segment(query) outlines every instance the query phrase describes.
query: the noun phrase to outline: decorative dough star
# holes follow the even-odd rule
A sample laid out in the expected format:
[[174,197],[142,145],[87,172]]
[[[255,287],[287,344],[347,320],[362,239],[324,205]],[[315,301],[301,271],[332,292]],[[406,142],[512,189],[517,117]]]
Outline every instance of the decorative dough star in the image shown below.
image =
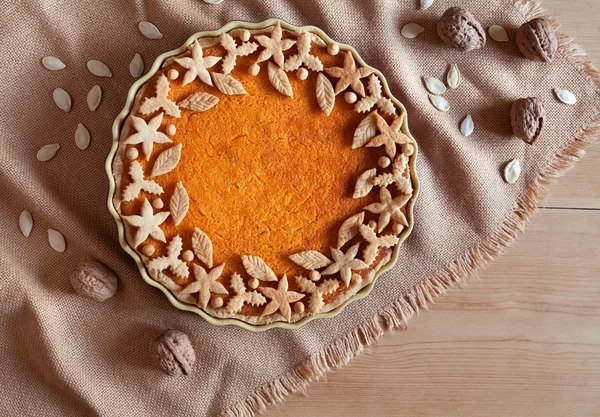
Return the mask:
[[262,316],[268,315],[274,313],[279,310],[289,323],[291,316],[291,312],[290,304],[299,300],[306,295],[288,290],[288,284],[287,277],[285,274],[282,279],[279,281],[277,289],[266,287],[257,288],[261,293],[271,300],[266,306],[261,315]]
[[163,232],[159,227],[167,218],[170,214],[170,212],[160,212],[156,214],[153,214],[153,209],[147,198],[144,198],[140,215],[123,216],[123,219],[130,225],[138,228],[134,238],[134,247],[136,247],[144,241],[150,236],[153,238],[162,242],[167,242]]
[[175,60],[178,64],[187,69],[183,79],[183,85],[189,84],[191,82],[197,77],[206,84],[213,86],[212,80],[210,74],[206,68],[210,68],[220,61],[222,57],[208,56],[203,58],[203,51],[197,40],[193,44],[191,52],[193,57],[176,58]]
[[161,74],[158,78],[156,85],[156,93],[155,97],[146,97],[140,108],[140,112],[144,114],[149,114],[162,108],[167,115],[177,118],[182,117],[179,108],[176,103],[167,98],[170,88],[169,81],[165,75]]
[[257,60],[257,63],[265,61],[272,57],[277,65],[283,69],[284,59],[283,51],[287,50],[297,42],[291,39],[282,39],[282,31],[279,21],[275,26],[270,37],[263,35],[255,36],[255,40],[262,46],[265,48],[260,54]]
[[179,259],[183,246],[181,237],[177,234],[171,241],[167,247],[167,255],[156,258],[150,261],[147,265],[150,271],[156,271],[160,272],[168,268],[171,272],[180,277],[185,278],[189,277],[189,270],[187,264]]
[[384,145],[387,154],[390,158],[394,158],[396,154],[396,144],[402,145],[412,143],[411,139],[400,131],[404,117],[402,115],[394,120],[391,125],[388,125],[386,121],[378,114],[374,112],[377,128],[380,132],[380,134],[374,137],[367,143],[366,147],[378,147]]
[[180,292],[184,294],[189,294],[198,293],[198,304],[205,310],[211,297],[211,292],[217,294],[228,294],[227,289],[219,282],[217,280],[222,273],[225,264],[216,267],[207,273],[205,269],[198,265],[194,264],[194,275],[197,280],[189,284]]
[[410,199],[412,195],[406,194],[402,194],[394,199],[393,200],[391,194],[384,186],[380,190],[380,203],[373,203],[365,207],[364,209],[372,213],[379,214],[378,225],[378,232],[381,232],[389,223],[391,218],[397,222],[408,228],[408,223],[406,218],[401,209]]
[[360,80],[360,79],[368,76],[373,73],[373,69],[365,67],[356,68],[355,60],[351,52],[347,51],[345,56],[343,66],[343,68],[337,67],[325,68],[325,72],[331,76],[339,79],[335,88],[335,94],[338,94],[343,91],[350,85],[354,91],[363,97],[365,96],[364,86]]
[[341,278],[347,286],[348,286],[352,277],[352,270],[362,270],[369,266],[359,259],[355,259],[360,245],[360,242],[353,246],[344,254],[340,249],[330,248],[332,256],[336,262],[331,265],[320,274],[325,275],[330,275],[339,272]]
[[134,127],[137,133],[130,136],[124,143],[133,145],[142,143],[142,149],[146,157],[146,160],[149,160],[151,155],[154,143],[167,143],[172,142],[170,138],[163,133],[158,131],[164,115],[162,112],[147,122],[143,119],[135,116],[131,116]]

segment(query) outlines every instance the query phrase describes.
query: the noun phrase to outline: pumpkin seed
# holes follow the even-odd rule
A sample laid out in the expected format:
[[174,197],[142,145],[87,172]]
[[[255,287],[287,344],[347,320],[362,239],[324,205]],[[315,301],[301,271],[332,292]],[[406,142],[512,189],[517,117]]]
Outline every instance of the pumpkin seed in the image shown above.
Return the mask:
[[136,53],[134,57],[130,63],[129,69],[131,74],[133,78],[139,78],[142,74],[144,70],[144,63],[140,54]]
[[151,23],[146,21],[143,21],[139,23],[139,29],[143,36],[150,39],[162,39],[163,35],[157,27]]
[[46,145],[39,149],[36,156],[39,161],[43,162],[48,161],[54,157],[60,148],[60,144],[54,143],[56,144],[50,144]]
[[48,240],[51,247],[58,252],[64,252],[66,248],[66,242],[64,236],[59,232],[53,229],[48,229]]
[[474,123],[472,118],[471,115],[467,115],[463,120],[460,125],[460,132],[466,137],[470,136],[473,133],[474,129]]
[[409,23],[402,28],[401,32],[402,36],[403,36],[408,39],[412,39],[416,37],[425,31],[425,28],[415,23]]
[[54,71],[60,70],[65,68],[66,66],[60,59],[52,56],[47,56],[43,58],[42,59],[42,64],[46,69]]
[[53,92],[53,99],[56,105],[62,110],[69,113],[72,104],[70,95],[62,88],[56,88]]
[[506,182],[510,184],[514,184],[518,179],[520,175],[521,171],[521,166],[519,160],[514,159],[505,165],[504,172],[504,178]]
[[447,83],[449,87],[455,89],[460,85],[461,81],[461,73],[456,64],[452,64],[448,72],[447,77]]
[[87,101],[88,107],[91,111],[95,111],[98,107],[99,106],[102,99],[102,91],[99,85],[94,85],[88,93],[87,97]]
[[506,30],[502,27],[498,25],[493,25],[489,27],[488,32],[490,36],[494,41],[501,42],[508,42],[509,39]]
[[90,143],[90,134],[88,130],[85,126],[80,123],[79,123],[76,130],[75,135],[75,142],[78,147],[83,150],[87,149]]
[[557,89],[555,87],[554,92],[557,98],[562,102],[566,104],[572,105],[576,104],[577,100],[576,96],[571,91],[567,90]]
[[434,0],[420,0],[420,8],[421,10],[425,10],[431,6],[433,4]]
[[423,76],[423,81],[426,87],[429,92],[435,95],[440,95],[445,93],[446,91],[446,87],[444,83],[435,77]]
[[445,112],[449,111],[450,108],[449,103],[444,97],[436,95],[430,94],[429,95],[429,99],[433,106],[440,111]]
[[25,237],[29,236],[32,230],[33,226],[33,219],[30,213],[26,210],[25,210],[21,212],[19,219],[19,223],[20,229],[22,233]]
[[108,67],[103,62],[96,60],[91,60],[87,62],[87,67],[90,72],[94,75],[101,77],[112,77],[112,73]]

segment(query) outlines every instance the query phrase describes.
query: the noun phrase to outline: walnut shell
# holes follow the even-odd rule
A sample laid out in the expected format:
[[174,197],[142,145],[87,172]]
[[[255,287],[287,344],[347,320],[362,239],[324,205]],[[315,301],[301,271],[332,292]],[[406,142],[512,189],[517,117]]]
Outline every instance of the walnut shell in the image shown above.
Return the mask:
[[110,270],[101,263],[94,261],[87,261],[78,264],[70,275],[70,281],[73,288],[77,293],[91,298],[97,301],[101,302],[111,297],[115,294],[118,284],[117,276]]
[[512,104],[511,111],[511,123],[514,134],[520,138],[525,142],[529,144],[533,144],[540,134],[543,127],[546,116],[546,112],[541,99],[529,97],[531,98],[523,98],[516,101]]
[[167,374],[173,376],[184,375],[188,375],[191,371],[196,359],[194,350],[187,335],[179,330],[167,329],[159,335],[152,341],[151,348],[151,352],[153,359],[162,370]]
[[518,29],[516,39],[518,47],[524,56],[529,59],[534,61],[551,62],[558,48],[558,44],[555,32],[548,21],[542,18],[538,18],[524,24]]
[[465,51],[475,50],[483,47],[486,43],[486,34],[481,24],[477,21],[472,13],[465,9],[460,7],[450,7],[444,14],[437,24],[437,32],[440,38],[449,46]]

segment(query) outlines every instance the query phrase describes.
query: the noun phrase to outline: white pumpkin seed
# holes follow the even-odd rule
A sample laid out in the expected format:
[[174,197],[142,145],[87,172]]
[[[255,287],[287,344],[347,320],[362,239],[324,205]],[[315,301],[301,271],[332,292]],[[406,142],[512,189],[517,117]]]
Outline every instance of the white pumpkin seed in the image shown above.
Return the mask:
[[53,92],[53,99],[56,105],[62,110],[69,113],[72,104],[70,95],[62,88],[56,88]]
[[429,99],[433,106],[440,111],[445,112],[449,111],[450,108],[449,103],[444,97],[436,95],[430,94],[429,95]]
[[431,6],[433,4],[434,0],[420,0],[420,8],[421,10],[425,10]]
[[130,63],[129,69],[131,74],[133,78],[139,78],[142,74],[144,70],[144,63],[142,58],[140,54],[136,53],[134,57]]
[[466,137],[470,136],[473,133],[474,129],[474,123],[472,118],[471,115],[467,115],[463,120],[460,125],[460,132]]
[[501,42],[508,42],[509,39],[506,30],[502,27],[498,25],[493,25],[489,27],[488,32],[490,36],[494,41]]
[[445,93],[446,91],[446,87],[444,83],[435,77],[423,76],[423,81],[425,85],[425,86],[429,92],[435,95],[440,95]]
[[562,102],[566,104],[572,105],[576,104],[577,100],[576,96],[571,91],[567,90],[557,89],[555,87],[554,92],[557,98]]
[[143,22],[140,22],[138,27],[139,27],[140,32],[146,37],[150,39],[162,39],[163,35],[162,34],[156,26],[151,23],[146,21],[141,21]]
[[52,56],[47,56],[43,58],[42,59],[42,64],[46,69],[54,71],[57,71],[65,68],[66,66],[60,59]]
[[39,149],[36,156],[39,161],[43,162],[48,161],[54,157],[60,148],[60,144],[54,143],[56,144],[50,144],[46,145]]
[[99,106],[102,99],[102,91],[99,85],[94,85],[88,93],[87,97],[87,101],[88,107],[91,111],[95,111],[98,107]]
[[516,159],[515,159],[506,164],[504,171],[504,178],[506,182],[510,184],[514,184],[518,179],[520,175],[521,171],[521,167],[520,162]]
[[83,124],[79,123],[76,130],[75,135],[75,142],[78,147],[83,150],[87,149],[90,143],[90,134],[88,130]]
[[460,85],[461,81],[461,74],[459,69],[457,65],[456,64],[452,64],[448,72],[447,77],[447,83],[449,87],[455,89]]
[[402,36],[403,36],[408,39],[412,39],[416,37],[425,31],[425,28],[415,23],[409,23],[402,28],[401,32]]
[[91,60],[87,62],[87,67],[90,72],[94,75],[101,77],[112,77],[112,73],[108,67],[103,62],[96,60]]
[[25,237],[29,236],[32,230],[33,226],[33,219],[30,213],[26,210],[25,210],[21,212],[19,219],[19,223],[20,229],[22,233]]
[[53,229],[48,229],[48,240],[51,247],[56,251],[61,253],[65,251],[66,247],[66,242],[64,236],[59,232]]

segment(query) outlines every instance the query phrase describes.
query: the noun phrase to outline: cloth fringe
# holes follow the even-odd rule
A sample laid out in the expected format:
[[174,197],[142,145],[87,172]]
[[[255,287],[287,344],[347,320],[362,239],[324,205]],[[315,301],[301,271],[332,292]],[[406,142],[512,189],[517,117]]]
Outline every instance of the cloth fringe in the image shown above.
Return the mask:
[[[296,392],[304,392],[308,385],[323,378],[328,372],[346,365],[366,348],[376,343],[384,334],[385,330],[405,330],[409,319],[450,289],[463,286],[469,278],[512,245],[524,228],[531,215],[537,211],[539,203],[548,195],[547,186],[553,182],[576,164],[585,154],[585,149],[600,138],[600,117],[598,113],[589,125],[581,129],[560,152],[556,154],[547,167],[542,171],[516,203],[513,209],[498,230],[475,246],[449,265],[413,288],[389,306],[380,311],[371,319],[298,365],[293,371],[262,387],[220,415],[224,417],[252,417],[265,411],[270,406],[282,401],[290,394]],[[594,83],[600,95],[600,72],[595,68],[582,48],[574,42],[574,39],[564,34],[557,34],[559,45],[559,53],[567,57],[580,70],[585,72]],[[539,0],[516,0],[514,3],[527,21],[537,17],[545,17],[555,28],[559,27],[558,21],[546,14]]]

